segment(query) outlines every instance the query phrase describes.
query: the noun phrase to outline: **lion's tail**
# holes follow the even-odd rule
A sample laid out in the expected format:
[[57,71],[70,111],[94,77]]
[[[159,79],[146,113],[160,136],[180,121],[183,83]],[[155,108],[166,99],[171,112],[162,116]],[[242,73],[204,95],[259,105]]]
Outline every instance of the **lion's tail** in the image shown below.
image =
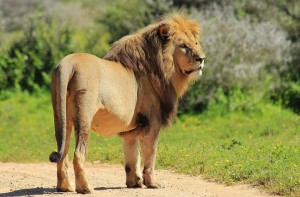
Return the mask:
[[51,84],[51,92],[53,109],[54,115],[55,129],[55,133],[58,149],[58,151],[52,152],[49,157],[50,162],[59,162],[62,158],[64,153],[66,141],[66,125],[67,119],[66,114],[67,108],[66,110],[67,89],[70,78],[71,79],[73,71],[73,66],[65,65],[61,63],[53,70]]

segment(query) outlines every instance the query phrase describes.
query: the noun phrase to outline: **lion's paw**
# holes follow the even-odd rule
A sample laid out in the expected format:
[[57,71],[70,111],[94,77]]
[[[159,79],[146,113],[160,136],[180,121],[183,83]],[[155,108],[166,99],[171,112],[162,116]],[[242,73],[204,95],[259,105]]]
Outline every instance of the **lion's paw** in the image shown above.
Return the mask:
[[165,188],[166,187],[166,183],[167,182],[163,181],[159,183],[157,183],[155,182],[150,184],[144,183],[147,188],[152,189],[156,189]]
[[135,183],[137,184],[126,184],[127,186],[127,188],[143,188],[143,184],[139,183]]
[[143,188],[142,179],[140,177],[136,177],[134,181],[130,181],[128,179],[126,182],[127,188]]
[[58,188],[56,188],[58,192],[74,192],[74,189],[72,187],[62,188],[56,187]]
[[74,190],[71,186],[68,181],[63,181],[65,182],[60,182],[57,186],[56,188],[58,192],[74,192]]
[[76,192],[82,194],[91,194],[92,193],[92,189],[91,189],[87,187],[88,188],[84,188],[76,189]]

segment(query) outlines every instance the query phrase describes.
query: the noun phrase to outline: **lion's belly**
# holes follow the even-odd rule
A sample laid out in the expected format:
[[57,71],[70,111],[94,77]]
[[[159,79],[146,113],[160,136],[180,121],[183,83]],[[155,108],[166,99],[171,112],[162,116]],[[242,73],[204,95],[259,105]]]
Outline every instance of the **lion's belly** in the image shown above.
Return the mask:
[[92,128],[98,133],[106,136],[115,134],[133,129],[135,123],[134,116],[137,100],[137,92],[138,86],[133,72],[126,69],[121,64],[115,63],[111,63],[112,65],[107,65],[107,61],[101,60],[99,72],[99,89],[98,102],[99,109],[94,118],[92,124]]
[[109,136],[114,135],[118,133],[131,130],[135,128],[135,126],[127,123],[127,122],[121,119],[116,115],[112,113],[105,109],[100,109],[95,115],[92,122],[92,130],[93,130],[99,134],[105,136]]

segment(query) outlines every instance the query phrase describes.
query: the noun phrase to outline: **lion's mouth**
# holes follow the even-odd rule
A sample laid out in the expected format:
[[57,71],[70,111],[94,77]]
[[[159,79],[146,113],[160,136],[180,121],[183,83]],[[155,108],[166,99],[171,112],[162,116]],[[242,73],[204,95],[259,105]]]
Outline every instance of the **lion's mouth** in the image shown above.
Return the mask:
[[190,74],[199,70],[202,71],[203,67],[203,63],[201,63],[198,67],[198,68],[190,70],[185,70],[184,73],[188,75],[190,75]]

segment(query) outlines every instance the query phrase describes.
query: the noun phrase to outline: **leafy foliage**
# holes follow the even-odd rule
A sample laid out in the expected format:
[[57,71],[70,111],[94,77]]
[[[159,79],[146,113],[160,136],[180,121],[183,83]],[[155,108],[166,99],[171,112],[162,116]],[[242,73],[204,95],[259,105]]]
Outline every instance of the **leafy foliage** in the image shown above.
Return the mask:
[[[286,35],[284,31],[280,31],[277,26],[271,23],[264,22],[260,23],[251,23],[250,18],[246,18],[243,20],[239,20],[232,7],[215,7],[214,9],[198,14],[198,18],[203,21],[202,26],[204,33],[203,45],[206,50],[206,67],[200,83],[194,85],[188,94],[187,101],[191,103],[185,104],[189,111],[195,105],[200,109],[205,109],[208,105],[213,103],[217,104],[222,93],[226,106],[224,106],[227,111],[239,110],[240,108],[234,100],[240,99],[235,97],[239,94],[245,94],[244,103],[238,103],[242,105],[249,103],[255,104],[252,98],[256,97],[260,99],[265,96],[264,94],[278,86],[280,77],[280,73],[287,69],[286,63],[289,58],[289,52],[290,42],[286,39]],[[246,99],[247,96],[252,99]]]
[[21,40],[15,42],[7,52],[8,53],[2,52],[3,59],[1,63],[2,72],[0,74],[2,80],[7,82],[3,84],[4,88],[14,87],[32,91],[41,87],[49,86],[50,80],[50,72],[55,64],[57,64],[58,60],[68,53],[72,52],[71,48],[70,39],[71,31],[68,29],[59,29],[56,21],[51,19],[46,21],[42,16],[37,14],[29,20],[29,26],[25,29],[24,36]]
[[[17,89],[28,90],[32,92],[40,88],[48,89],[51,70],[63,56],[73,52],[85,52],[92,53],[100,57],[104,55],[112,43],[121,37],[136,31],[157,19],[162,15],[176,9],[180,9],[191,15],[201,23],[203,31],[201,38],[202,43],[206,52],[206,66],[202,79],[193,85],[181,103],[181,112],[197,112],[209,109],[214,105],[223,106],[224,112],[235,111],[252,111],[261,100],[280,103],[284,106],[292,108],[296,112],[300,112],[299,102],[300,60],[299,44],[300,34],[299,16],[300,2],[295,0],[287,1],[276,0],[272,1],[244,0],[240,1],[226,0],[222,1],[214,0],[181,1],[173,0],[126,0],[119,0],[112,2],[104,0],[100,3],[95,0],[80,1],[58,0],[53,1],[47,0],[38,1],[34,0],[26,3],[16,0],[12,0],[8,3],[0,2],[1,27],[0,32],[0,92],[9,89]],[[39,11],[35,11],[37,6]]]
[[[127,1],[121,0],[123,1],[117,1],[107,8],[105,12],[104,16],[99,19],[99,22],[105,25],[110,33],[111,37],[111,43],[119,39],[124,36],[134,32],[141,28],[142,28],[154,21],[154,20],[168,11],[167,2],[163,1],[156,0],[144,1],[135,0]],[[132,12],[132,8],[137,8],[133,14],[129,14]]]

